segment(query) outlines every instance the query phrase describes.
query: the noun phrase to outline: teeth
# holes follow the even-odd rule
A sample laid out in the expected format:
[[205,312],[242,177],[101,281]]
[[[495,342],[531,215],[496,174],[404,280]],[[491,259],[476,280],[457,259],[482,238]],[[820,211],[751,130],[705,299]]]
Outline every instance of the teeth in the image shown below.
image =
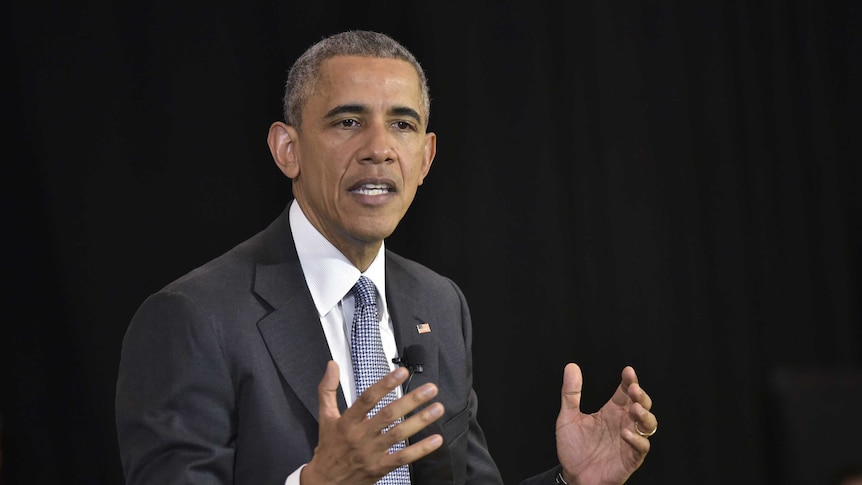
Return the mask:
[[354,192],[364,195],[380,195],[384,194],[389,193],[389,186],[385,184],[365,184],[360,187],[354,190]]

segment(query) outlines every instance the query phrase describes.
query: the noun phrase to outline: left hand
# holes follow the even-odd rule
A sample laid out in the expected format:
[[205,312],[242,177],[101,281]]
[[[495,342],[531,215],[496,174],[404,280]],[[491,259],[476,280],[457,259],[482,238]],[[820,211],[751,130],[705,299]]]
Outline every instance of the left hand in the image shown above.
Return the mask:
[[645,434],[657,429],[657,419],[650,411],[653,402],[638,383],[637,376],[632,367],[625,367],[622,372],[622,381],[609,401],[597,413],[585,414],[580,411],[580,406],[583,378],[579,365],[571,363],[565,367],[563,383],[561,409],[556,422],[556,437],[558,458],[563,468],[563,476],[569,484],[587,485],[622,484],[642,463],[650,447],[649,439],[638,434],[635,427]]

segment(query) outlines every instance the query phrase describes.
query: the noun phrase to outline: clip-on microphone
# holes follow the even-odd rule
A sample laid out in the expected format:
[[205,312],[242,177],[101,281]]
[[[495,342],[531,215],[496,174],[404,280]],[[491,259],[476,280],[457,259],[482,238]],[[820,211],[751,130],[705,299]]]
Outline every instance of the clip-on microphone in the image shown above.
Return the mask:
[[407,347],[402,354],[402,357],[397,357],[392,359],[392,362],[397,365],[407,368],[410,373],[408,379],[404,385],[405,392],[409,391],[409,385],[414,374],[424,372],[423,361],[424,363],[426,355],[425,350],[422,346],[414,344]]

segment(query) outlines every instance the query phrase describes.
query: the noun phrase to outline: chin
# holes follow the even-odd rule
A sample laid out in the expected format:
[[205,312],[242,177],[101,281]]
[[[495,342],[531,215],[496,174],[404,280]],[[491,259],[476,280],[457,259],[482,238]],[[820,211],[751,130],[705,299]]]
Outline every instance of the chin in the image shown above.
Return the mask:
[[383,240],[390,236],[394,231],[397,224],[393,224],[369,224],[359,227],[358,226],[354,232],[358,239],[368,242],[378,242]]
[[358,238],[368,241],[378,241],[390,236],[395,230],[401,219],[401,214],[375,214],[365,217],[358,217],[354,219],[352,231]]

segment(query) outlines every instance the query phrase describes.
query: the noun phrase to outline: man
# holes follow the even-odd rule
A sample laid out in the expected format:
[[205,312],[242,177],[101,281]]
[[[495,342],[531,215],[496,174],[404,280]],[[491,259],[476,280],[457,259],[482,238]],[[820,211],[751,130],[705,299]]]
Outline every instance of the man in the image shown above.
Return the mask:
[[[272,123],[267,140],[277,166],[292,180],[294,199],[281,216],[262,232],[148,298],[133,318],[124,341],[117,390],[116,412],[120,451],[128,484],[211,483],[283,483],[320,484],[413,483],[497,484],[502,482],[476,418],[477,400],[472,388],[471,320],[463,295],[451,280],[385,250],[383,240],[394,231],[430,169],[436,150],[436,134],[426,132],[430,107],[427,83],[420,65],[405,48],[387,36],[371,32],[346,32],[320,41],[301,56],[290,70],[285,95],[285,122]],[[580,414],[581,373],[575,364],[566,366],[556,436],[560,466],[531,479],[527,483],[622,483],[642,463],[657,425],[649,396],[639,387],[634,370],[627,367],[611,400],[597,414]],[[369,381],[367,359],[385,360],[383,372]],[[405,364],[391,371],[388,361]],[[368,328],[374,337],[356,336]]]

